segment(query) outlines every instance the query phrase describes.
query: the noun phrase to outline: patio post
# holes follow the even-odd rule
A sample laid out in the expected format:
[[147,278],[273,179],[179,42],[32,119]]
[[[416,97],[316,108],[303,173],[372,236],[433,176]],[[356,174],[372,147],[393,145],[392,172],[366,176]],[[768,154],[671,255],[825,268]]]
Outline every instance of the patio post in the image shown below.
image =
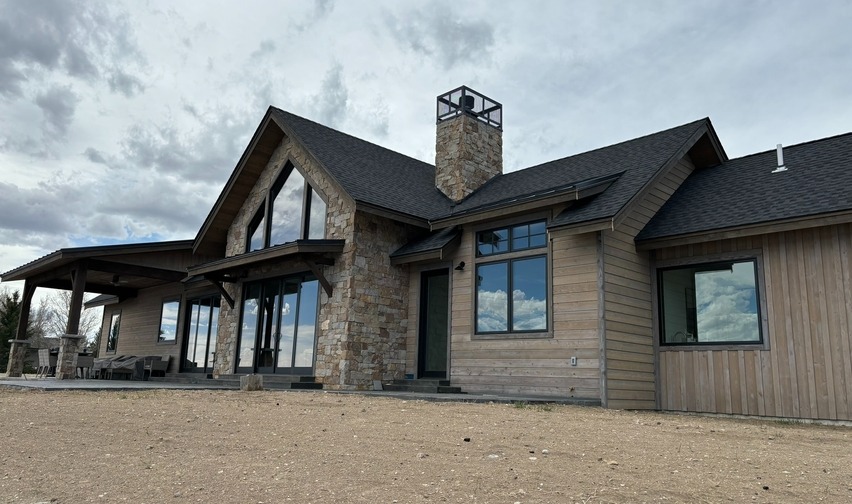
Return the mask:
[[29,320],[31,302],[36,286],[29,280],[25,280],[17,329],[15,339],[10,340],[10,354],[7,369],[7,377],[18,377],[22,376],[26,357],[31,342],[27,339],[27,328]]
[[79,344],[83,337],[79,335],[79,323],[86,283],[87,271],[87,265],[81,262],[71,271],[72,285],[72,294],[65,335],[61,336],[60,350],[57,361],[56,378],[60,380],[67,379],[72,379],[76,378],[77,357]]

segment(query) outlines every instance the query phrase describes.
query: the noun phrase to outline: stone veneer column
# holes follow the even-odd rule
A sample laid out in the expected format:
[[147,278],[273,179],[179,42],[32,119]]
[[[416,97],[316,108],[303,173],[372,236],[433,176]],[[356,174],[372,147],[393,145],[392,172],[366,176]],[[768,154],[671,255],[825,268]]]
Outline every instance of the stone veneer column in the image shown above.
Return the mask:
[[8,340],[10,344],[10,354],[7,367],[7,377],[22,377],[25,360],[30,344],[30,340]]
[[455,117],[441,121],[437,125],[435,167],[436,165],[436,187],[455,202],[459,202],[493,177],[502,173],[502,131],[479,120],[468,114],[461,114]]
[[58,355],[56,369],[56,380],[72,379],[76,378],[77,361],[79,344],[84,338],[75,334],[66,334],[61,337],[59,354]]

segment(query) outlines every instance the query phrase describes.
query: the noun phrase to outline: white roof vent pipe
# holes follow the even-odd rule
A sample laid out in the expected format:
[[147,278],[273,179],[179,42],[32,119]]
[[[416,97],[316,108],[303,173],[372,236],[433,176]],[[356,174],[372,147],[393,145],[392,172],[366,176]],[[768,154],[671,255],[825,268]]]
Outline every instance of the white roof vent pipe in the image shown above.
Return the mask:
[[776,150],[777,154],[777,168],[770,173],[777,173],[787,171],[787,168],[784,163],[783,150],[782,144],[777,144]]

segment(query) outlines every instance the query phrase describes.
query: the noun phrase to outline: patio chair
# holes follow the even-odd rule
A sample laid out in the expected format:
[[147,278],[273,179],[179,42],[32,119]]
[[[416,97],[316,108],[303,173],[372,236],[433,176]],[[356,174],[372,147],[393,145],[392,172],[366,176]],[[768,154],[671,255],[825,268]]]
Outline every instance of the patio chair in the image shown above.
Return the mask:
[[143,372],[143,380],[146,379],[146,372],[148,378],[152,377],[156,373],[165,377],[166,372],[170,361],[170,355],[163,355],[161,359],[159,356],[151,356],[145,357]]
[[80,378],[90,378],[92,373],[92,369],[94,366],[94,356],[77,356],[77,371]]
[[50,369],[50,357],[48,348],[39,348],[38,351],[38,366],[37,370],[36,377],[45,377]]

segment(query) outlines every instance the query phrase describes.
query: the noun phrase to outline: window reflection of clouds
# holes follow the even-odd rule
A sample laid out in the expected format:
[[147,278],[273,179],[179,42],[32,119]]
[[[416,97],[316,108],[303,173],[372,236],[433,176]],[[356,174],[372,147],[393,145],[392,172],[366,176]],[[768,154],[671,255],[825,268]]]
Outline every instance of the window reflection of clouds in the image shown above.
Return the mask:
[[731,270],[713,271],[698,271],[695,275],[695,290],[699,341],[759,341],[760,338],[754,266],[753,262],[734,263]]
[[303,195],[305,183],[304,178],[298,170],[293,169],[272,202],[271,225],[269,245],[273,246],[294,241],[300,238]]
[[513,288],[511,302],[512,321],[509,320],[508,273],[510,263],[505,262],[480,265],[477,269],[477,332],[530,331],[547,330],[547,305],[546,260],[545,256],[526,259],[518,259],[511,262]]
[[517,260],[512,263],[513,273],[513,330],[546,330],[547,326],[546,317],[546,300],[547,296],[546,279],[546,262],[544,257],[537,257],[532,259]]
[[171,300],[163,302],[161,321],[159,332],[159,341],[174,341],[176,337],[177,321],[180,304],[179,300]]

